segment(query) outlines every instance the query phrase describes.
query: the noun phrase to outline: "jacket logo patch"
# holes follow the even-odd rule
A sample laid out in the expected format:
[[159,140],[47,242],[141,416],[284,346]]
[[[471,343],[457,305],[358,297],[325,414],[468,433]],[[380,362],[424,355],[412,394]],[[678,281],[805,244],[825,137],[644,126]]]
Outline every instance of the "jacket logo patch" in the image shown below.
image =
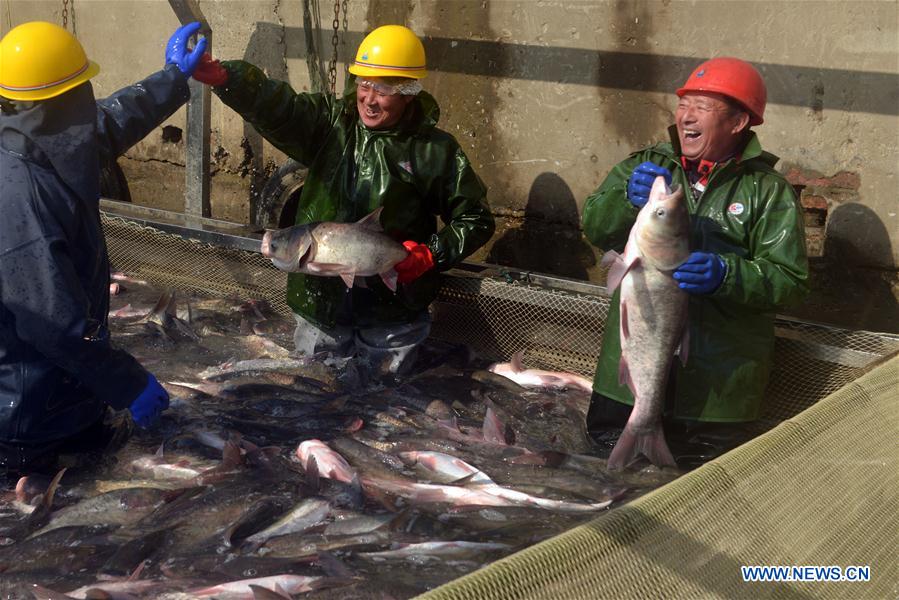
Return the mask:
[[735,215],[740,215],[744,212],[745,208],[743,204],[738,202],[734,202],[728,206],[728,213]]
[[401,168],[410,174],[413,174],[411,163],[411,162],[407,161],[403,161],[398,163]]

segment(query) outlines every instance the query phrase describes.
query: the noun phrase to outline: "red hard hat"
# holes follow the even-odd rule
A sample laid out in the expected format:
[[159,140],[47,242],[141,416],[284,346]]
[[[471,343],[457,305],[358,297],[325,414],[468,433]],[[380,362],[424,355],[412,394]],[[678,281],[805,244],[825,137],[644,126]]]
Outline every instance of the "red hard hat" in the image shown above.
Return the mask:
[[767,96],[765,84],[761,76],[753,66],[743,60],[727,57],[721,57],[708,60],[699,65],[692,73],[684,85],[675,92],[681,98],[686,92],[715,92],[729,97],[741,104],[750,113],[750,125],[759,125],[763,123],[763,117]]

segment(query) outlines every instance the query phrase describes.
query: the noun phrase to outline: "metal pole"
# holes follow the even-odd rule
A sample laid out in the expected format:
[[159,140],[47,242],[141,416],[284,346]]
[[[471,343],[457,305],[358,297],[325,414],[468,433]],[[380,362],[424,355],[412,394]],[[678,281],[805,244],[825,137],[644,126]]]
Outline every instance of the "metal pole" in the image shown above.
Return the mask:
[[[187,138],[185,204],[184,212],[187,216],[211,217],[209,167],[210,145],[210,112],[211,96],[210,87],[191,79],[189,83],[191,95],[187,105]],[[212,32],[200,8],[197,0],[169,0],[169,4],[182,24],[198,21],[202,25],[199,33],[204,35],[208,41],[207,52],[212,52]]]

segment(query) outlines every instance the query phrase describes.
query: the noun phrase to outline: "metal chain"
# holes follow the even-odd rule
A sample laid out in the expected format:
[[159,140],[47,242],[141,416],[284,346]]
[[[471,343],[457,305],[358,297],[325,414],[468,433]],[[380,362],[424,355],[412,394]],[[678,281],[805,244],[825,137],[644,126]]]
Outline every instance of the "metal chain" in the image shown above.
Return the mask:
[[[347,7],[348,3],[348,0],[342,0],[343,21],[342,23],[344,36],[342,41],[344,45],[346,44],[348,29],[348,11]],[[344,69],[344,80],[346,81],[347,74],[348,72],[349,62],[345,62]]]
[[334,5],[334,18],[332,22],[332,28],[333,28],[331,41],[332,45],[332,56],[328,68],[328,78],[329,90],[332,95],[335,94],[336,86],[336,70],[338,51],[338,33],[340,25],[340,0],[335,0]]
[[73,35],[76,35],[75,6],[74,0],[62,0],[63,5],[62,18],[62,22],[63,28],[68,28],[69,6],[71,4],[71,11],[72,31]]

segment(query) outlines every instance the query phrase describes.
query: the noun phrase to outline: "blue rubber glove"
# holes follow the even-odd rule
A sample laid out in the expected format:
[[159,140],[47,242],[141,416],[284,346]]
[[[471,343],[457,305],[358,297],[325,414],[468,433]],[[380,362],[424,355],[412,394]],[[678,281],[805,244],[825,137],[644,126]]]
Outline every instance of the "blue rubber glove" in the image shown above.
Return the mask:
[[200,22],[193,22],[178,28],[169,39],[166,49],[165,59],[167,64],[175,64],[187,78],[192,75],[205,51],[208,42],[205,37],[198,40],[192,51],[188,51],[188,41],[201,27]]
[[647,161],[637,166],[632,173],[628,181],[627,190],[627,197],[630,202],[638,208],[642,208],[647,202],[652,185],[657,176],[663,176],[666,182],[670,187],[672,180],[672,175],[668,169]]
[[679,282],[679,287],[689,293],[699,295],[711,294],[718,289],[725,277],[727,269],[724,260],[717,254],[704,252],[693,252],[686,261],[674,271],[673,278]]
[[161,412],[169,407],[169,395],[152,374],[149,374],[147,385],[141,394],[134,400],[129,408],[133,419],[136,425],[144,429],[148,428],[156,422]]

